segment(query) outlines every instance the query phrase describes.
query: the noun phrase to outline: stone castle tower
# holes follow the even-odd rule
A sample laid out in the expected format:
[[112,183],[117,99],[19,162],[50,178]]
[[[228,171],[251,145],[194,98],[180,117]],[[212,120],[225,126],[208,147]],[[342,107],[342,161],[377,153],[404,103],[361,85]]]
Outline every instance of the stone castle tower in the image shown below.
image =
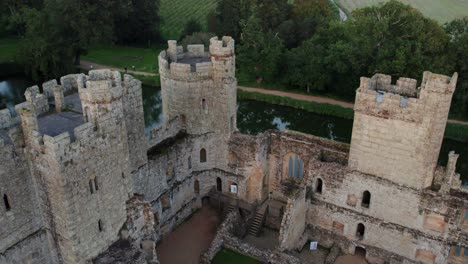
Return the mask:
[[169,121],[179,116],[185,117],[188,134],[201,134],[212,132],[226,135],[236,130],[236,95],[237,81],[235,77],[235,64],[234,41],[231,37],[223,37],[221,41],[215,36],[211,40],[208,53],[203,45],[188,45],[185,53],[182,46],[177,46],[176,41],[168,41],[168,49],[159,55],[159,61],[160,69],[164,121],[167,126]]
[[[126,75],[122,82],[120,73],[107,70],[90,71],[89,76],[80,75],[76,80],[83,114],[78,113],[82,110],[60,111],[46,115],[37,116],[35,106],[31,105],[21,111],[22,128],[25,136],[26,152],[31,161],[33,177],[38,184],[45,225],[52,234],[59,262],[68,263],[82,263],[94,257],[112,244],[118,237],[119,231],[127,219],[126,202],[133,194],[133,183],[131,171],[138,167],[146,153],[141,92],[141,83]],[[133,104],[131,109],[124,109],[126,104]],[[133,129],[138,129],[140,133],[132,134]],[[126,129],[133,126],[131,130]]]
[[355,112],[349,163],[351,168],[368,174],[376,175],[406,186],[417,189],[428,188],[432,183],[448,117],[452,97],[457,81],[457,74],[451,77],[425,72],[422,80],[421,87],[417,89],[417,81],[409,78],[400,78],[395,85],[391,84],[391,76],[381,74],[377,74],[371,78],[361,78],[361,83],[356,95]]

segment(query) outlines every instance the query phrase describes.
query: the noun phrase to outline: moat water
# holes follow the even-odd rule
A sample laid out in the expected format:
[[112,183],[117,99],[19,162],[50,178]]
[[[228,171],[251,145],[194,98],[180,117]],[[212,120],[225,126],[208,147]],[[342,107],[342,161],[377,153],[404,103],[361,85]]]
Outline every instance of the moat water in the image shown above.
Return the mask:
[[[238,128],[241,132],[255,135],[263,132],[269,129],[285,130],[286,129],[298,131],[342,142],[350,143],[352,130],[353,121],[345,119],[329,116],[316,114],[298,109],[261,102],[248,100],[239,100],[238,105],[237,124]],[[152,129],[160,126],[163,123],[161,91],[153,87],[143,86],[143,100],[146,128],[147,133]],[[0,80],[0,105],[3,109],[6,106],[11,107],[16,104],[24,101],[24,93],[25,89],[34,84],[21,78],[10,78],[6,80]],[[449,150],[453,150],[460,155],[457,165],[457,170],[462,176],[465,186],[468,187],[468,143],[448,139],[444,139],[439,160],[439,164],[446,165]]]

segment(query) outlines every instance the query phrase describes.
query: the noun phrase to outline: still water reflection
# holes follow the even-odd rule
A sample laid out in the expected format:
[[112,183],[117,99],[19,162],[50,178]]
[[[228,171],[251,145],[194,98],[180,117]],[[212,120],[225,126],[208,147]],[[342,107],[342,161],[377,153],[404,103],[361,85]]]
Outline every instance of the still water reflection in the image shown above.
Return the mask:
[[17,104],[25,101],[24,93],[27,87],[34,85],[32,82],[20,77],[12,77],[5,80],[0,80],[0,109],[7,108],[11,109]]

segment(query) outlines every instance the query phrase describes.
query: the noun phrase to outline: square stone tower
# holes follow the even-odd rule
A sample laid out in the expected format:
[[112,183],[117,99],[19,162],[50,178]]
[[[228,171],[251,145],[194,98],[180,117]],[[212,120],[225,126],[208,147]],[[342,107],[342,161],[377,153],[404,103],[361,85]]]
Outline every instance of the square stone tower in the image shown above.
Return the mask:
[[[144,134],[143,113],[139,111],[141,100],[141,83],[126,75],[123,81],[119,72],[104,70],[90,71],[89,76],[80,75],[76,81],[83,114],[74,111],[50,112],[44,115],[35,116],[36,107],[31,105],[21,111],[22,128],[33,174],[40,186],[44,216],[57,246],[60,262],[67,263],[83,263],[95,257],[106,249],[119,238],[119,232],[127,218],[125,203],[133,194],[133,184],[131,171],[145,161],[142,157],[141,151],[145,154],[145,137],[139,140],[140,135],[133,133],[134,129],[140,129]],[[136,106],[133,110],[124,108],[132,103]],[[129,130],[128,126],[135,127]]]
[[182,46],[177,46],[176,41],[168,41],[168,51],[162,51],[159,56],[159,69],[161,81],[164,123],[166,124],[178,116],[182,116],[186,123],[188,134],[201,134],[213,132],[223,135],[227,135],[236,130],[236,97],[237,81],[235,77],[235,64],[234,41],[231,37],[224,37],[220,40],[216,36],[210,40],[209,51],[205,51],[204,45],[188,45],[186,52]]
[[457,82],[457,73],[451,77],[425,72],[419,89],[417,86],[417,81],[413,79],[400,78],[394,86],[391,82],[391,77],[387,75],[377,74],[370,78],[361,78],[361,83],[356,94],[355,113],[349,160],[349,167],[367,174],[371,174],[418,190],[431,186],[445,130],[452,98]]

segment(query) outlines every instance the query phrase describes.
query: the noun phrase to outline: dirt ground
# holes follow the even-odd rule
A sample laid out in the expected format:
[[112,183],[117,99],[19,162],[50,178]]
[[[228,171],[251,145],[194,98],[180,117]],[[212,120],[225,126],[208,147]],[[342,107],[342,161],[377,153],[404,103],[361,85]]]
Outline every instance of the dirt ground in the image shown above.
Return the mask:
[[162,240],[162,241],[156,248],[158,259],[161,264],[198,264],[200,255],[207,250],[215,235],[217,227],[220,221],[219,217],[216,211],[208,206],[207,205],[193,215],[189,220],[184,223]]

